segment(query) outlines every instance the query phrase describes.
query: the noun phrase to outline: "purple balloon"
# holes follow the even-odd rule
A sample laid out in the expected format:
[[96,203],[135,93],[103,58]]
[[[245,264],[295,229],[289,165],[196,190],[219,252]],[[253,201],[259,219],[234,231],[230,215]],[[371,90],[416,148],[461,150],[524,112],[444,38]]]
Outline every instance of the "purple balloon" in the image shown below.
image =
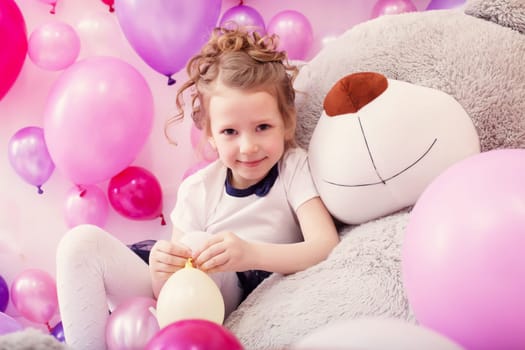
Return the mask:
[[286,10],[278,13],[273,17],[272,17],[267,26],[267,33],[276,34],[279,38],[279,43],[278,48],[286,51],[289,59],[305,60],[313,44],[313,29],[308,19],[300,12],[293,10]]
[[199,51],[202,45],[207,41],[212,30],[216,26],[220,12],[221,0],[150,0],[146,1],[126,0],[115,0],[115,10],[119,23],[128,41],[141,58],[151,67],[157,71],[169,77],[168,84],[172,85],[175,81],[170,77],[183,68],[190,57]]
[[39,194],[43,193],[41,187],[49,178],[55,169],[55,165],[50,156],[44,137],[44,132],[42,128],[38,127],[26,127],[16,132],[9,141],[8,148],[8,156],[11,164],[14,169],[24,180],[30,184],[37,186]]
[[374,18],[385,15],[391,15],[417,11],[416,6],[409,0],[378,0],[375,4],[372,10],[371,18]]
[[52,335],[59,341],[65,343],[65,337],[64,333],[63,326],[62,322],[60,322],[54,326],[51,331],[51,335]]
[[146,350],[222,350],[226,349],[231,350],[243,350],[243,347],[236,337],[228,330],[224,327],[214,322],[202,319],[189,319],[174,322],[160,330],[150,341],[146,346]]
[[449,9],[452,9],[461,6],[465,4],[466,0],[432,0],[428,5],[425,10]]
[[231,8],[224,13],[220,21],[220,26],[228,28],[234,27],[229,22],[235,22],[239,27],[244,27],[251,32],[257,32],[262,35],[266,33],[264,20],[260,13],[255,9],[249,6],[243,5],[239,5]]
[[4,312],[6,311],[9,300],[9,288],[5,280],[1,275],[0,277],[0,312]]
[[21,324],[16,320],[8,315],[2,312],[0,312],[0,336],[10,333],[16,332],[22,330],[23,328]]

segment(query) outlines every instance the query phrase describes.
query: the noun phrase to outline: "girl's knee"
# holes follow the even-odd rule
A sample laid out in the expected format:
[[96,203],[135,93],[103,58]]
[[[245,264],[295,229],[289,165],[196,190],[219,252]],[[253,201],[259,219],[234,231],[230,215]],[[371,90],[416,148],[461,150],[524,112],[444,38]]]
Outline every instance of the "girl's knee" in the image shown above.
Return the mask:
[[90,254],[89,253],[92,249],[103,242],[109,234],[97,226],[85,224],[77,226],[66,232],[60,241],[57,247],[57,258],[71,256],[78,260],[84,253]]

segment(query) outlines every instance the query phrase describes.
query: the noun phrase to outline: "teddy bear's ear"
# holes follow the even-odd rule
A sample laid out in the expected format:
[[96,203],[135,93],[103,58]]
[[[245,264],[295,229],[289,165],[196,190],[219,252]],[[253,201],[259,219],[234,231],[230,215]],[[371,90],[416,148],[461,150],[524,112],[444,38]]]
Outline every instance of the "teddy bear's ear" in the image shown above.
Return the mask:
[[343,114],[354,113],[373,100],[386,90],[388,83],[386,77],[381,74],[374,72],[360,72],[345,76],[338,81],[331,89],[326,96],[324,101],[323,108],[328,116],[335,116]]

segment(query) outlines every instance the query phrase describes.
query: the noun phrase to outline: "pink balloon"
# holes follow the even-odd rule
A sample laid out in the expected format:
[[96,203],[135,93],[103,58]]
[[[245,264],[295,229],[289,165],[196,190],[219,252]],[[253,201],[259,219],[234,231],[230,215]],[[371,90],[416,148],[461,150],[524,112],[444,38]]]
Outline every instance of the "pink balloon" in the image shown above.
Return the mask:
[[279,43],[278,48],[286,51],[289,59],[304,60],[309,53],[313,43],[313,29],[308,19],[300,12],[293,10],[286,10],[278,13],[273,17],[272,17],[267,26],[267,32],[270,34],[275,34],[279,36]]
[[216,151],[205,138],[205,136],[202,131],[195,126],[193,123],[190,132],[190,139],[192,146],[197,153],[199,157],[208,163],[218,159],[218,154]]
[[371,18],[375,18],[380,16],[398,14],[417,11],[416,6],[409,0],[378,0],[375,4],[372,10]]
[[31,60],[39,67],[48,70],[61,70],[71,65],[78,57],[80,50],[80,39],[73,27],[64,22],[53,21],[40,26],[31,33],[28,44],[28,54]]
[[135,297],[127,300],[117,306],[110,316],[106,325],[106,342],[110,350],[142,350],[148,342],[159,330],[159,326],[156,318],[149,309],[156,307],[156,302],[153,298],[139,297]]
[[264,20],[261,14],[257,10],[252,7],[241,4],[230,8],[223,14],[220,20],[220,26],[223,27],[230,28],[233,26],[228,22],[232,22],[239,26],[247,28],[251,32],[255,31],[262,35],[266,33]]
[[81,185],[94,184],[108,179],[124,169],[134,160],[146,142],[151,132],[153,121],[153,97],[147,82],[137,70],[128,63],[113,57],[90,57],[74,64],[65,70],[52,86],[44,111],[44,131],[50,154],[56,165],[74,184]]
[[44,323],[48,324],[49,320],[53,317],[58,307],[56,284],[52,276],[40,269],[26,269],[17,276],[12,283],[11,288],[11,295],[14,306],[22,316],[31,321],[39,323]]
[[108,186],[108,195],[109,201],[112,206],[117,212],[125,217],[136,220],[148,220],[161,217],[161,223],[165,225],[164,218],[162,212],[163,205],[162,200],[162,189],[156,177],[149,171],[141,167],[135,166],[130,166],[112,178],[111,179]]
[[10,163],[16,172],[28,183],[37,187],[39,195],[43,193],[41,186],[49,179],[55,168],[44,139],[44,132],[42,128],[38,127],[26,127],[17,131],[11,138],[8,145],[8,155]]
[[422,194],[411,213],[402,248],[402,269],[404,286],[411,306],[418,321],[422,324],[456,341],[467,349],[525,349],[524,319],[525,315],[525,202],[525,149],[504,149],[481,153],[454,164],[434,180]]
[[190,319],[186,320],[177,321],[161,329],[150,341],[147,345],[146,350],[222,350],[226,349],[231,350],[242,350],[243,346],[233,334],[224,327],[214,322],[202,319]]
[[104,191],[95,185],[86,185],[80,187],[76,186],[71,188],[66,195],[66,200],[64,210],[64,214],[66,223],[69,228],[82,224],[91,224],[103,228],[106,224],[109,211],[109,205]]
[[210,164],[210,161],[204,160],[202,160],[190,166],[184,173],[182,178],[183,180],[189,176],[193,174],[197,171],[205,167]]
[[24,19],[20,10],[15,1],[11,0],[0,1],[0,101],[5,96],[17,78],[22,68],[27,51],[27,44],[26,27]]
[[0,312],[0,336],[15,332],[17,332],[23,330],[23,326],[16,320],[10,316],[2,312]]
[[221,0],[150,0],[146,1],[124,0],[115,0],[116,14],[122,30],[130,44],[143,60],[156,71],[169,77],[168,84],[172,85],[175,81],[170,77],[183,68],[190,57],[199,51],[202,45],[208,40],[210,32],[216,25],[219,16],[221,4]]

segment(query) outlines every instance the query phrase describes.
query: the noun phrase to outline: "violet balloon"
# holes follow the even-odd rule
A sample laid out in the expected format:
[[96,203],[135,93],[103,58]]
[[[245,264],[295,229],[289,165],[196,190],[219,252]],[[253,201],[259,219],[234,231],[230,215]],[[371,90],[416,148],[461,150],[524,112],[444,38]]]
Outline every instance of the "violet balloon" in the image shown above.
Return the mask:
[[62,322],[61,321],[55,325],[51,330],[51,335],[52,335],[59,341],[63,343],[67,342],[66,341],[64,333],[63,326]]
[[43,193],[41,186],[49,179],[55,169],[55,165],[49,153],[44,136],[44,129],[32,126],[23,128],[17,131],[11,138],[8,145],[8,155],[10,163],[19,176],[28,183],[37,187],[39,195]]
[[432,0],[427,6],[425,10],[449,9],[451,9],[459,7],[465,4],[466,0]]
[[189,319],[174,322],[160,330],[150,341],[147,345],[146,350],[222,350],[226,349],[231,350],[242,350],[243,346],[235,336],[228,330],[224,327],[214,322],[202,319]]
[[71,65],[78,57],[80,50],[80,39],[73,27],[64,22],[54,21],[42,25],[34,30],[29,37],[28,48],[28,55],[33,62],[41,68],[48,70],[61,70]]
[[27,52],[27,40],[25,20],[20,10],[15,1],[9,0],[2,0],[0,3],[0,101],[10,89],[17,78],[22,68]]
[[261,14],[257,10],[252,7],[244,5],[237,5],[227,10],[222,16],[220,20],[220,26],[222,27],[231,28],[235,25],[245,28],[251,32],[257,32],[262,35],[266,33],[264,20]]
[[306,59],[309,53],[313,43],[313,29],[308,19],[300,12],[293,10],[286,10],[278,13],[271,18],[267,26],[267,34],[276,34],[279,38],[278,49],[286,51],[289,59],[302,60]]
[[21,324],[16,320],[10,316],[2,312],[0,312],[0,336],[15,332],[21,331],[23,328]]
[[417,11],[417,9],[413,2],[409,0],[378,0],[375,4],[372,10],[371,18],[374,18],[385,15],[391,15]]
[[11,287],[11,295],[13,303],[20,315],[33,322],[48,324],[49,320],[54,316],[58,308],[56,285],[55,281],[51,275],[45,271],[39,269],[31,268],[23,271],[13,280]]
[[9,288],[4,278],[0,275],[0,312],[4,312],[7,308],[9,301]]
[[220,11],[221,0],[150,0],[146,1],[126,0],[115,0],[116,14],[121,27],[128,41],[141,58],[156,71],[169,77],[168,82],[171,86],[175,81],[170,77],[183,68],[190,57],[199,51],[201,47],[208,39],[212,29],[216,26]]
[[142,350],[153,336],[159,331],[159,326],[156,318],[150,310],[150,308],[155,308],[156,302],[154,299],[145,297],[135,297],[127,300],[117,306],[108,319],[106,326],[106,342],[110,350]]
[[153,121],[153,96],[145,79],[134,67],[122,60],[112,57],[90,57],[74,64],[65,70],[54,83],[47,100],[44,112],[44,128],[46,141],[52,158],[57,168],[76,185],[95,184],[110,178],[127,167],[134,160],[145,144],[151,132]]
[[112,177],[108,185],[108,195],[109,201],[112,206],[117,212],[125,217],[136,220],[148,220],[160,217],[162,225],[166,224],[162,213],[163,204],[162,199],[162,189],[156,177],[149,171],[141,167],[135,166],[130,166],[118,174]]
[[402,248],[402,268],[404,285],[411,308],[420,323],[456,341],[467,349],[525,349],[525,335],[523,324],[525,316],[525,254],[525,149],[504,149],[484,152],[454,164],[434,180],[421,195],[410,215]]
[[64,208],[64,215],[66,223],[69,228],[82,224],[91,224],[103,228],[107,221],[109,210],[109,205],[104,191],[95,185],[86,185],[82,186],[77,186],[73,187],[68,191]]

